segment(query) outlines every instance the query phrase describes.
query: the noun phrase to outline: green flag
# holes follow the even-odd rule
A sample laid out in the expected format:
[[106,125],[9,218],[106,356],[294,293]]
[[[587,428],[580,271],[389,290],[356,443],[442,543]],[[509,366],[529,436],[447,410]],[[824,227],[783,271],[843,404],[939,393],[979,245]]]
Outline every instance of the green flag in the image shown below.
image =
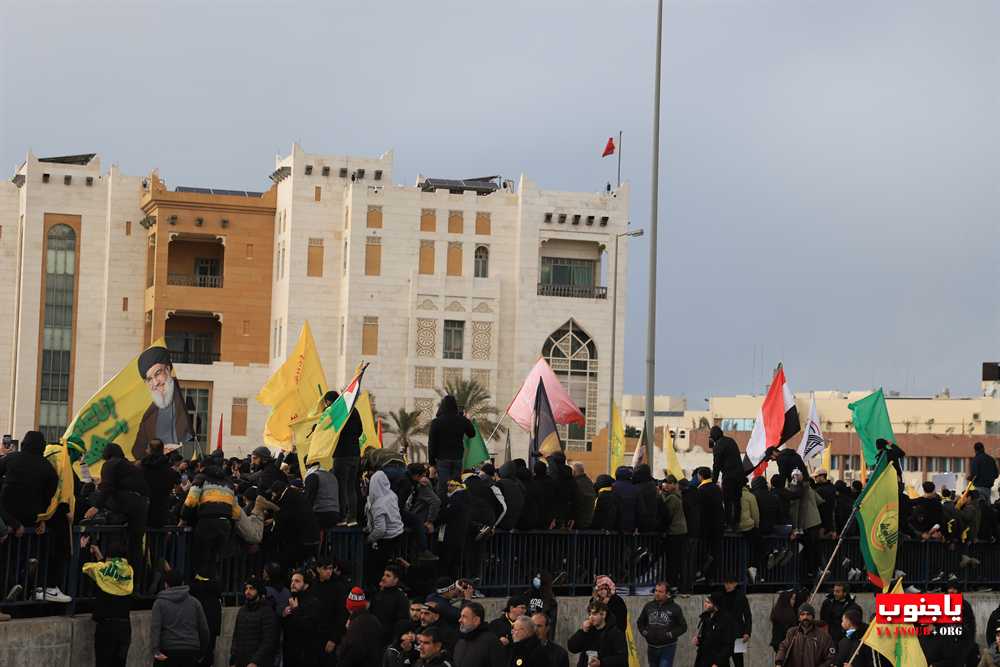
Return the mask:
[[489,452],[482,437],[477,422],[472,422],[475,432],[474,437],[464,437],[464,454],[462,466],[463,470],[471,469],[490,459]]
[[895,467],[888,463],[887,457],[882,457],[857,501],[858,507],[857,515],[860,531],[860,546],[865,562],[869,580],[875,585],[884,591],[892,580],[895,568],[899,532],[899,517],[898,512],[899,502],[898,477]]
[[860,400],[849,404],[848,407],[852,412],[853,425],[862,443],[862,454],[868,466],[874,466],[877,459],[877,453],[876,440],[883,439],[894,444],[896,443],[882,388]]

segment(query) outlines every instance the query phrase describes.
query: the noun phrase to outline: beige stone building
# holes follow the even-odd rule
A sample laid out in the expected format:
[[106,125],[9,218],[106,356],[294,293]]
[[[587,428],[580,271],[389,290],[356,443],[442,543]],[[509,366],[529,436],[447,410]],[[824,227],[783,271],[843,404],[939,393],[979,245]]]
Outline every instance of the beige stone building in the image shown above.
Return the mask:
[[[309,154],[296,145],[289,155],[276,159],[267,193],[168,186],[156,171],[144,177],[122,175],[115,166],[103,173],[97,155],[28,158],[0,188],[0,260],[11,278],[0,286],[0,311],[13,313],[0,330],[0,432],[18,434],[40,425],[50,436],[58,434],[82,403],[150,341],[165,335],[198,432],[206,440],[224,418],[226,449],[243,452],[259,444],[267,411],[253,396],[294,345],[305,320],[310,322],[330,386],[341,386],[360,359],[372,362],[365,381],[380,410],[415,409],[431,416],[438,400],[437,388],[454,379],[475,379],[488,388],[502,411],[539,355],[546,356],[586,415],[586,427],[563,430],[571,452],[585,456],[607,412],[611,354],[617,355],[616,385],[621,387],[624,332],[624,279],[618,281],[618,349],[611,351],[610,247],[628,225],[628,186],[593,193],[545,191],[523,175],[516,182],[499,177],[453,180],[420,177],[412,187],[393,184],[393,154],[370,158]],[[526,453],[528,435],[513,429],[514,453]],[[623,242],[617,269],[624,276],[629,248]]]

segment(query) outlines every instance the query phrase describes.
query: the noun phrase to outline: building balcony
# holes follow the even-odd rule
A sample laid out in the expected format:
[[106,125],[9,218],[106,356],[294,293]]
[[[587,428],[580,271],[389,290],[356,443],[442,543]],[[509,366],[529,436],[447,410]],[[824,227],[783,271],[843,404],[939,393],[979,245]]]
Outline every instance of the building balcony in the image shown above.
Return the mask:
[[221,275],[186,274],[177,273],[168,273],[167,280],[167,285],[192,287],[215,288],[223,288],[223,279]]
[[208,365],[220,360],[220,354],[215,352],[190,351],[168,348],[172,363],[182,363]]
[[537,293],[539,296],[564,297],[590,299],[607,299],[607,287],[601,286],[565,285],[542,283],[538,283],[537,288]]

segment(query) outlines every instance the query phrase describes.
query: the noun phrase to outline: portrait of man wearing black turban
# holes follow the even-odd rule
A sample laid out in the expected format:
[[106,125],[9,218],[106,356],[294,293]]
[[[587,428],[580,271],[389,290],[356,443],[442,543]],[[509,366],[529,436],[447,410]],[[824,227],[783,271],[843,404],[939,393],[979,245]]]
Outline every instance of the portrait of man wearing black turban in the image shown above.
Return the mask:
[[195,444],[195,437],[180,387],[173,375],[173,369],[169,351],[163,347],[155,346],[147,349],[139,356],[138,369],[150,392],[151,403],[143,415],[132,450],[133,457],[138,460],[146,456],[149,440],[159,439],[166,445],[177,444],[182,446],[182,451],[185,456],[189,456],[194,452],[190,451]]

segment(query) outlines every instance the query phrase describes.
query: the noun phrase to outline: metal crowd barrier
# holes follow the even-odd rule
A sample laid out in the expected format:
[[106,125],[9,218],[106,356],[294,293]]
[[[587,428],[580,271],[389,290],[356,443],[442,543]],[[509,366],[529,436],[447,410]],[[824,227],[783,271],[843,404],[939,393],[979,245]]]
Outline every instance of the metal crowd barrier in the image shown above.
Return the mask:
[[[624,535],[592,531],[502,531],[480,541],[467,543],[456,575],[476,580],[476,587],[489,596],[507,596],[526,589],[533,573],[545,570],[555,575],[558,594],[587,594],[597,575],[610,575],[622,591],[644,591],[665,578],[685,592],[706,591],[720,586],[723,575],[732,574],[752,592],[770,592],[804,584],[804,559],[793,544],[790,558],[768,569],[767,556],[787,550],[790,544],[786,536],[763,536],[756,551],[745,535],[725,535],[717,551],[718,558],[704,581],[695,581],[695,574],[707,564],[710,549],[698,539],[688,539],[683,548],[671,550],[661,534]],[[79,539],[84,535],[104,550],[111,540],[123,540],[125,530],[120,526],[74,526],[62,590],[75,599],[72,605],[59,605],[34,599],[35,588],[44,586],[50,558],[50,536],[25,533],[20,539],[10,536],[0,545],[0,609],[46,605],[45,613],[75,613],[78,602],[85,605],[94,597],[94,584],[80,569],[89,558]],[[946,584],[948,574],[956,574],[964,587],[1000,587],[1000,544],[974,543],[964,552],[941,542],[901,541],[896,566],[905,573],[904,583],[923,589]],[[161,584],[163,560],[189,575],[193,536],[190,528],[169,527],[146,531],[143,562],[134,567],[135,594],[141,599],[152,600]],[[264,564],[262,553],[232,541],[220,556],[220,580],[225,604],[238,604],[247,574],[259,572]],[[340,528],[327,531],[318,552],[350,564],[354,581],[363,581],[367,546],[364,533],[357,529]],[[849,581],[851,569],[865,569],[856,535],[844,540],[826,578],[827,585]],[[819,540],[813,562],[824,567],[835,544],[833,540]],[[412,539],[406,537],[400,555],[411,562],[416,553]],[[974,567],[959,567],[963,553],[980,560]],[[747,566],[757,559],[758,581],[750,581]]]

